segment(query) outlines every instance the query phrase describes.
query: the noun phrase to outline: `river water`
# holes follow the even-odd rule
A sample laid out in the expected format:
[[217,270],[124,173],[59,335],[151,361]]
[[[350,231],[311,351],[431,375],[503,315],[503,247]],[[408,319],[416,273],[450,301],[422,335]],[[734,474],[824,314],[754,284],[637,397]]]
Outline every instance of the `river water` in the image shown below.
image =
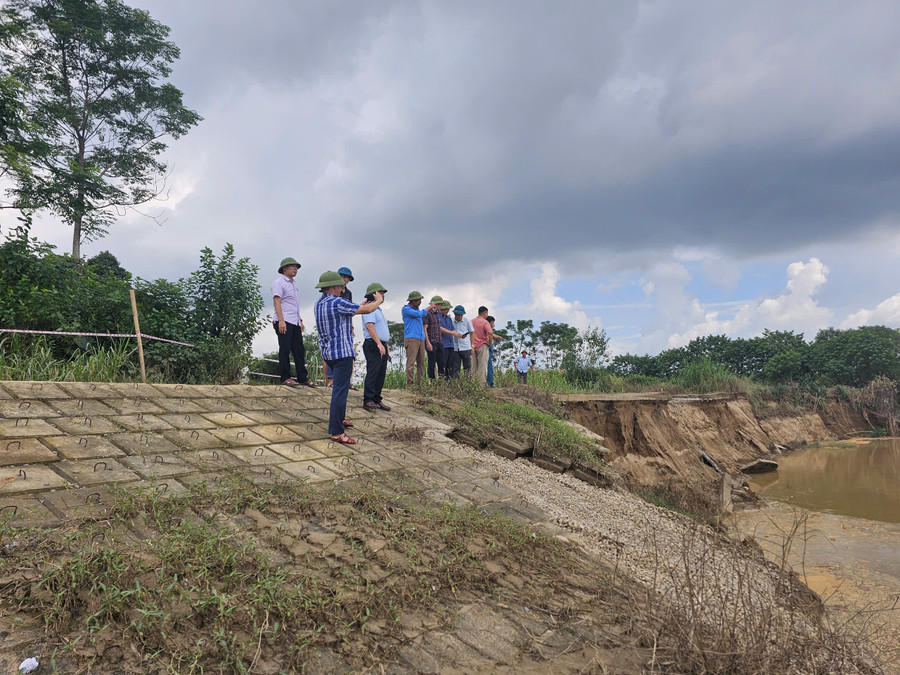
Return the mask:
[[891,438],[859,443],[818,444],[801,449],[779,459],[779,467],[776,472],[748,476],[752,489],[765,497],[811,510],[895,523],[900,523],[900,438]]

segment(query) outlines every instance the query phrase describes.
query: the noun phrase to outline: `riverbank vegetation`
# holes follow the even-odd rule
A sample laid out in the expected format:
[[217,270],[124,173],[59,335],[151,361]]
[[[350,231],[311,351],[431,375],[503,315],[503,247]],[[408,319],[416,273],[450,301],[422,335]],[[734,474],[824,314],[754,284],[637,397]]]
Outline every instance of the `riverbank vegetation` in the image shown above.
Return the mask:
[[[108,251],[83,261],[55,253],[53,247],[31,237],[25,224],[8,233],[0,248],[0,329],[94,333],[135,334],[129,290],[134,288],[142,333],[192,345],[192,347],[144,339],[144,352],[150,381],[201,383],[233,383],[250,360],[252,338],[260,331],[263,302],[256,279],[258,269],[245,258],[239,258],[229,243],[217,257],[208,247],[201,251],[199,267],[186,278],[175,280],[133,278]],[[137,353],[119,339],[84,336],[47,336],[19,334],[0,341],[0,364],[9,379],[72,379],[95,378],[107,381],[133,380],[138,374]]]

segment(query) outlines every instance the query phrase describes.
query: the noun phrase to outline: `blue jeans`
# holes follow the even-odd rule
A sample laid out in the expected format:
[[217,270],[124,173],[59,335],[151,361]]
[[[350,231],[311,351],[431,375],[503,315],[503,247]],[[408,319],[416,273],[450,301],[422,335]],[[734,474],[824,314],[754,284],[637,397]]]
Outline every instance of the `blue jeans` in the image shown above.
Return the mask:
[[333,379],[329,421],[329,435],[336,436],[344,433],[343,421],[346,415],[346,406],[353,366],[353,357],[346,357],[339,359],[326,361],[332,371]]

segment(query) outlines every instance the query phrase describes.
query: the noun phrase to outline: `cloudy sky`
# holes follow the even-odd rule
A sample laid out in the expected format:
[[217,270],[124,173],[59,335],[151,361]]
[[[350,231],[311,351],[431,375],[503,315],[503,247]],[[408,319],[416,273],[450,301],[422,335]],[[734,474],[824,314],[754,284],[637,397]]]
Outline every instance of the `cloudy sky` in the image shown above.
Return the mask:
[[[293,255],[303,263],[298,280],[309,308],[315,299],[313,287],[321,271],[347,265],[354,271],[356,296],[374,279],[389,288],[386,314],[396,320],[408,290],[436,293],[472,309],[486,303],[501,325],[521,317],[604,327],[616,352],[655,352],[712,332],[751,337],[766,328],[802,330],[810,339],[820,327],[882,323],[900,327],[900,9],[896,0],[845,2],[762,0],[533,1],[337,2],[333,0],[132,0],[169,28],[182,53],[172,78],[205,121],[168,149],[170,198],[149,209],[163,224],[129,212],[104,240],[86,245],[87,256],[109,248],[130,271],[145,278],[185,276],[197,267],[201,247],[220,249],[228,241],[258,266],[265,296],[282,256]],[[43,220],[35,233],[67,250],[71,234],[53,221]],[[275,349],[275,333],[266,330],[256,342],[257,351]]]

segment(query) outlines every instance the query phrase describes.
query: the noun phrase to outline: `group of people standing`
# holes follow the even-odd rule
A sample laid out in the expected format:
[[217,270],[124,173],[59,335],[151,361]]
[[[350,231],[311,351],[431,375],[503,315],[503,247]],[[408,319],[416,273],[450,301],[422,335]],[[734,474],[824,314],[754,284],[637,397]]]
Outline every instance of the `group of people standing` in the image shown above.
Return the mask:
[[[322,274],[316,287],[320,292],[314,311],[321,353],[327,368],[326,381],[331,380],[332,395],[329,419],[329,433],[333,442],[351,445],[357,442],[345,433],[354,424],[346,418],[346,405],[355,356],[352,317],[362,315],[363,354],[367,362],[362,405],[366,410],[391,410],[381,397],[389,359],[390,330],[381,309],[387,289],[376,281],[367,286],[364,303],[354,303],[347,284],[353,280],[352,271],[342,266],[338,271],[328,271]],[[458,378],[461,371],[486,386],[493,386],[492,360],[493,342],[502,338],[494,333],[494,318],[489,315],[487,307],[479,307],[477,316],[469,321],[463,305],[453,305],[436,294],[423,309],[423,295],[417,291],[411,291],[402,310],[406,359],[406,379],[409,386],[421,381],[426,375],[430,378]],[[289,257],[282,260],[272,290],[275,313],[273,324],[279,343],[279,367],[281,383],[287,386],[316,387],[306,368],[302,334],[306,329],[299,312],[299,295],[294,280],[301,264]],[[290,360],[293,355],[297,376],[291,377]]]

